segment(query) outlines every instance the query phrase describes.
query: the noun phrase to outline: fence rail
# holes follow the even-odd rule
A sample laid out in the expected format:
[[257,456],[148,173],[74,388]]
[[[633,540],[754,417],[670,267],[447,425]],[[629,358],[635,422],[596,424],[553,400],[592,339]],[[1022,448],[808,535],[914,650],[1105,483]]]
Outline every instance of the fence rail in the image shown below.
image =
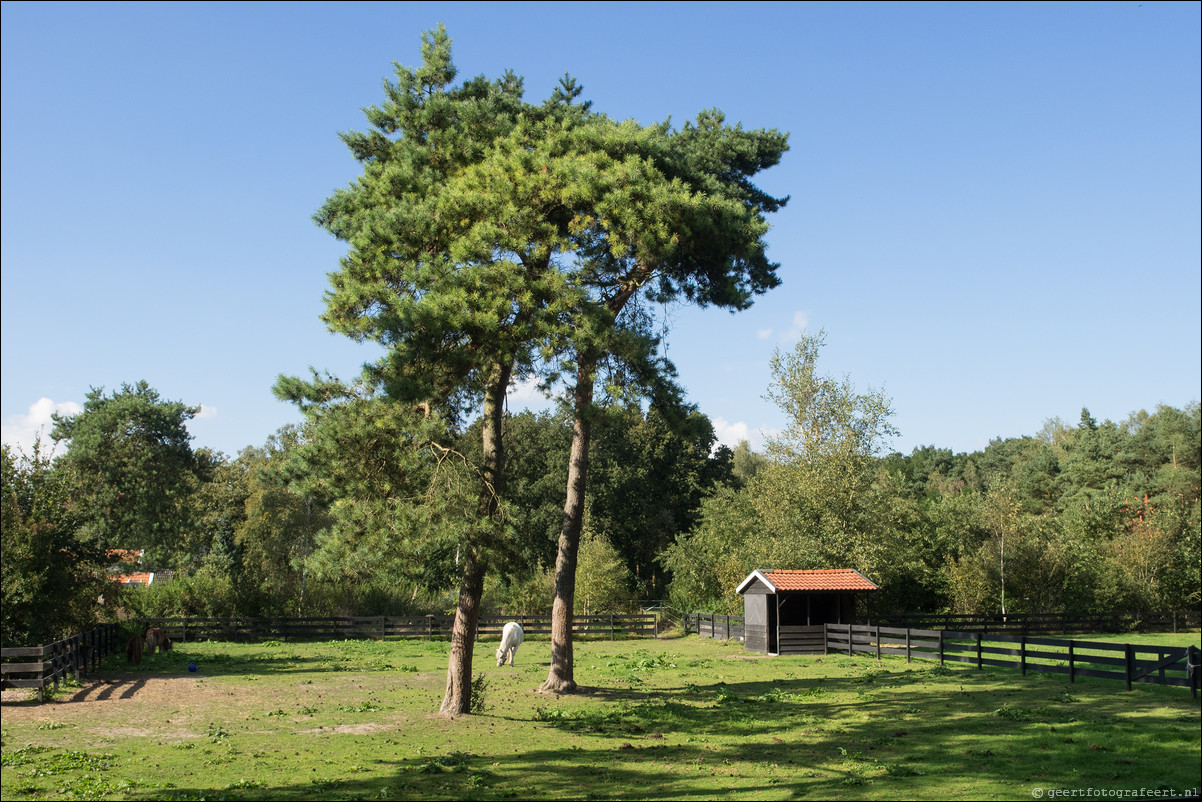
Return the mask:
[[[444,615],[404,616],[297,618],[267,617],[245,618],[145,618],[144,625],[162,627],[172,639],[177,641],[206,640],[250,641],[264,639],[306,639],[311,640],[336,638],[363,639],[409,638],[430,640],[449,639],[455,616]],[[592,636],[645,635],[655,637],[658,633],[658,617],[653,614],[578,615],[574,617],[573,631],[577,635]],[[521,624],[526,635],[549,635],[551,631],[551,616],[483,616],[478,620],[476,638],[500,637],[505,623],[515,621]]]
[[1202,627],[1202,611],[1083,613],[1028,614],[1000,615],[924,614],[868,616],[864,623],[886,626],[967,631],[997,632],[1011,634],[1058,634],[1137,631],[1141,632],[1162,631],[1178,632]]
[[[1142,632],[1165,631],[1177,632],[1202,628],[1202,611],[1171,611],[1156,613],[1040,614],[994,615],[924,614],[883,616],[866,618],[865,625],[934,630],[975,631],[1020,635],[1039,635],[1137,631]],[[686,634],[699,633],[707,637],[743,640],[743,616],[727,616],[710,613],[691,613],[683,616]]]
[[914,658],[971,664],[980,670],[987,666],[1017,669],[1025,676],[1028,672],[1062,674],[1074,683],[1078,676],[1123,680],[1128,691],[1136,681],[1190,688],[1193,696],[1197,697],[1200,675],[1198,646],[1174,647],[1121,644],[1082,640],[948,630],[920,630],[887,627],[827,624],[827,650],[855,654],[904,656],[908,661]]
[[98,668],[101,660],[111,652],[117,649],[115,624],[107,624],[45,646],[5,648],[0,650],[0,688],[28,688],[37,690],[39,702],[43,700],[46,687],[52,685],[57,689],[59,682],[71,674],[78,678]]
[[[1200,650],[1196,646],[1180,647],[1147,646],[991,632],[866,625],[827,624],[822,627],[779,627],[778,647],[782,653],[838,653],[904,657],[908,662],[916,659],[970,664],[982,670],[985,666],[1018,669],[1021,673],[1046,672],[1067,676],[1072,683],[1079,676],[1123,680],[1130,691],[1134,682],[1189,687],[1196,698],[1202,673],[1199,663]],[[743,618],[704,613],[686,615],[686,632],[717,639],[742,639]]]
[[696,633],[706,638],[745,641],[745,623],[743,617],[731,616],[709,613],[686,614],[683,618],[685,634]]

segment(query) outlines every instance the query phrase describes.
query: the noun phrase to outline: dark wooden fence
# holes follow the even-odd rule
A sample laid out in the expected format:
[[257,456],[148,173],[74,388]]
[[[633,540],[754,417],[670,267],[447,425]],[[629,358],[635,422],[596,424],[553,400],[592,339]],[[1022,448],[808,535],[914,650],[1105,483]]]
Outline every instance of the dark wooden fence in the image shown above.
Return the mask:
[[[872,617],[865,619],[865,624],[916,629],[937,629],[1027,635],[1112,632],[1176,632],[1202,628],[1202,611],[1176,611],[1157,613],[1042,614],[994,615],[922,614]],[[700,633],[705,637],[743,640],[743,617],[706,613],[692,613],[683,616],[685,633]]]
[[39,701],[44,699],[45,688],[50,685],[57,689],[59,682],[71,674],[78,678],[98,668],[101,660],[118,647],[115,624],[107,624],[45,646],[5,648],[0,649],[0,688],[31,688],[37,690]]
[[[430,640],[449,639],[455,617],[447,615],[410,617],[377,616],[371,617],[273,618],[147,618],[143,625],[162,627],[174,641],[185,642],[190,640],[251,641],[267,639],[294,640],[409,638]],[[658,636],[657,616],[652,613],[575,616],[573,632],[581,636]],[[506,622],[515,621],[521,624],[527,637],[551,634],[551,616],[491,616],[479,618],[476,638],[499,638]]]
[[1170,631],[1175,632],[1202,628],[1202,611],[1171,611],[1152,613],[1135,612],[1117,613],[1084,613],[993,615],[925,614],[868,616],[863,623],[894,627],[992,632],[1015,634],[1057,634],[1137,631],[1142,632]]
[[1019,669],[1024,676],[1030,671],[1066,675],[1072,683],[1079,676],[1124,680],[1129,691],[1135,682],[1190,687],[1193,695],[1197,697],[1200,675],[1198,646],[1174,647],[1121,644],[1092,641],[994,633],[827,624],[827,651],[851,654],[888,655],[937,661],[942,665],[948,662],[968,663],[979,669],[989,666]]
[[[1202,673],[1198,647],[1144,646],[993,632],[829,624],[822,627],[780,627],[778,647],[781,652],[867,654],[877,657],[894,656],[935,661],[969,663],[982,670],[985,666],[1016,668],[1025,675],[1028,671],[1058,673],[1075,683],[1076,677],[1096,677],[1124,680],[1129,691],[1135,681],[1189,687],[1196,698]],[[709,638],[742,640],[743,618],[696,612],[685,617],[686,634],[692,631]]]
[[710,613],[695,613],[683,615],[684,634],[696,633],[706,638],[743,641],[745,639],[744,618]]

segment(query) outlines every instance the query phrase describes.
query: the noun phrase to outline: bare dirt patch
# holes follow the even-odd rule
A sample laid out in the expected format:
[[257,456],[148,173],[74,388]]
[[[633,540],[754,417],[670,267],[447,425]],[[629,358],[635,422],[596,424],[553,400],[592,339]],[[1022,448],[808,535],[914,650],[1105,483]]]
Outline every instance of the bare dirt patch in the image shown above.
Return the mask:
[[358,735],[384,731],[393,731],[408,718],[402,716],[399,720],[385,724],[381,723],[368,723],[356,725],[340,725],[298,731],[305,734],[323,735],[330,734],[351,734]]
[[31,691],[20,689],[4,690],[1,700],[5,722],[53,720],[65,723],[94,716],[104,706],[120,704],[128,708],[121,715],[134,718],[164,709],[187,710],[209,703],[218,696],[218,690],[193,674],[170,675],[113,675],[97,680],[87,680],[80,688],[68,688],[56,698],[39,704]]

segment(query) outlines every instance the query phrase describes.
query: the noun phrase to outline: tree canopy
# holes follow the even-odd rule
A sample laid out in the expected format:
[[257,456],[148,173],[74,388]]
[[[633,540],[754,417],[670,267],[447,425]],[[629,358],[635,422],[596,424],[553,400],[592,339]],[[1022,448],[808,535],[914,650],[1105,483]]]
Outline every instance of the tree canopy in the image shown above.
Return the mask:
[[385,82],[385,102],[365,110],[373,130],[341,135],[364,171],[355,182],[331,196],[315,219],[350,248],[332,278],[324,319],[332,330],[384,345],[388,352],[366,374],[393,399],[436,411],[453,425],[480,402],[484,408],[477,525],[464,529],[467,547],[444,711],[463,713],[470,690],[465,679],[489,551],[505,534],[499,514],[505,483],[501,411],[506,390],[515,377],[538,374],[551,383],[565,367],[576,370],[576,386],[590,385],[598,361],[613,356],[623,360],[651,386],[664,387],[670,373],[635,320],[615,325],[631,298],[644,289],[657,302],[682,297],[696,303],[745,308],[753,296],[779,282],[761,240],[768,227],[762,215],[786,202],[759,191],[747,178],[778,159],[787,139],[775,131],[749,131],[726,125],[720,112],[709,110],[682,129],[611,120],[578,100],[581,90],[568,75],[543,104],[525,102],[522,80],[510,72],[492,82],[480,76],[457,85],[448,34],[441,26],[423,37],[420,68],[396,67],[396,80]]
[[88,522],[94,537],[110,548],[147,549],[149,561],[168,565],[179,556],[180,538],[184,535],[188,520],[188,498],[205,467],[193,451],[186,423],[198,413],[200,408],[164,399],[143,380],[133,385],[125,384],[113,395],[106,395],[103,388],[93,388],[87,395],[82,413],[71,416],[55,415],[51,437],[56,441],[69,441],[62,460],[78,473]]

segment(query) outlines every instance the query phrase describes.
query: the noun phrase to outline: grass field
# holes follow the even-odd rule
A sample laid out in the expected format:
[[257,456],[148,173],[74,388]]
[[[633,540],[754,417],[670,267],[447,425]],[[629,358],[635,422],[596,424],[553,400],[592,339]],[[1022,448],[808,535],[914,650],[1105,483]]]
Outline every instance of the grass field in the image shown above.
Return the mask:
[[[445,682],[446,642],[186,643],[132,671],[114,656],[104,672],[43,705],[4,697],[0,797],[15,799],[797,799],[1020,799],[1070,789],[1134,790],[1139,798],[1170,790],[1195,793],[1202,781],[1199,704],[1186,689],[1139,685],[1129,694],[1121,682],[1087,678],[1071,685],[1064,678],[1006,670],[839,656],[770,658],[746,653],[741,645],[692,637],[577,643],[577,680],[592,687],[587,694],[558,697],[533,692],[546,675],[551,652],[547,641],[526,641],[513,668],[496,669],[492,643],[479,643],[475,668],[484,678],[482,714],[451,721],[434,716]],[[1196,634],[1153,636],[1169,646],[1198,642]]]

